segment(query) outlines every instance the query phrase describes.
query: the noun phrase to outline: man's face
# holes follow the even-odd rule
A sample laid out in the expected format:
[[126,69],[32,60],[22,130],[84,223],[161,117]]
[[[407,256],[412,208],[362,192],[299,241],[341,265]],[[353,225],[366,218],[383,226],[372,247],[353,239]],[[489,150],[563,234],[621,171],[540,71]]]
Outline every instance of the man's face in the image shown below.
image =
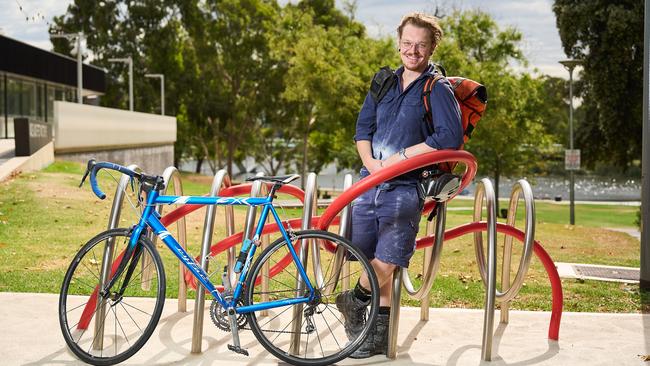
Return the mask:
[[403,29],[401,38],[399,42],[400,56],[403,64],[409,71],[423,72],[427,67],[433,48],[431,37],[428,30],[408,23]]

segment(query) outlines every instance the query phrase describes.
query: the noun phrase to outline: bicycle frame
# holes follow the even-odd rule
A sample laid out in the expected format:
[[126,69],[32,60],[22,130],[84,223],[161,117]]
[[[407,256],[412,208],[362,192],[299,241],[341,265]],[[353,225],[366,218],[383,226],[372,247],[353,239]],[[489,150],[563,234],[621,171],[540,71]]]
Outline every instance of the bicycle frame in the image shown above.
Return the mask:
[[[309,280],[304,267],[292,244],[291,238],[283,226],[277,212],[272,204],[273,198],[272,194],[264,198],[203,197],[197,196],[172,196],[160,195],[157,191],[153,190],[147,194],[147,202],[142,215],[131,236],[129,246],[129,251],[134,248],[140,236],[147,226],[156,234],[193,275],[225,309],[234,309],[236,313],[243,314],[262,310],[308,302],[313,299],[315,291]],[[178,242],[160,221],[160,216],[155,209],[156,204],[169,204],[234,205],[259,206],[263,207],[252,241],[254,243],[258,242],[270,211],[283,237],[286,241],[293,260],[296,264],[300,277],[306,285],[310,296],[271,301],[244,306],[237,306],[237,301],[241,294],[248,270],[257,247],[257,245],[252,245],[248,248],[242,247],[242,252],[246,254],[246,259],[233,292],[233,298],[229,301],[225,300],[209,279],[207,274],[201,267],[181,246]]]

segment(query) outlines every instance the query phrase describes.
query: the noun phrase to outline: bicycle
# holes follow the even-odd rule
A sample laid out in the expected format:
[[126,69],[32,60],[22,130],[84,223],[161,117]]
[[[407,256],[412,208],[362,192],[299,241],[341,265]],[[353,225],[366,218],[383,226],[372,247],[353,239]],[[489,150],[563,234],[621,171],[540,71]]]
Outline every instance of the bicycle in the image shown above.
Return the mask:
[[[65,341],[74,354],[85,362],[96,365],[109,365],[121,362],[134,355],[147,342],[159,320],[164,306],[166,287],[164,267],[159,253],[147,235],[150,231],[157,235],[213,298],[209,313],[217,328],[232,332],[232,343],[227,349],[240,354],[249,355],[239,342],[239,329],[251,329],[258,341],[272,354],[283,361],[296,365],[328,365],[344,359],[357,349],[367,336],[377,316],[379,304],[379,290],[376,276],[365,256],[345,238],[326,231],[315,230],[293,231],[290,226],[285,229],[273,204],[276,191],[300,176],[296,175],[273,177],[252,177],[248,181],[260,180],[272,184],[267,197],[249,198],[159,195],[164,186],[163,177],[143,174],[113,163],[90,160],[79,187],[89,176],[93,192],[102,200],[107,196],[99,189],[96,176],[100,169],[115,170],[131,177],[131,184],[138,182],[138,201],[142,203],[142,213],[137,223],[129,228],[107,230],[90,239],[79,251],[68,268],[62,284],[59,302],[59,320]],[[221,294],[198,263],[185,251],[161,222],[155,207],[162,204],[241,205],[263,207],[252,239],[243,242],[234,270],[239,278],[232,287],[226,266],[222,274],[223,289]],[[335,298],[357,277],[365,271],[370,281],[372,297],[365,313],[366,322],[362,331],[356,336],[346,333],[342,314],[336,309]],[[251,266],[264,225],[270,213],[282,236],[267,247]],[[299,245],[305,245],[313,240],[319,245],[320,264],[308,266],[306,253],[299,257]],[[269,289],[260,289],[261,277],[269,277]],[[269,316],[257,315],[261,310],[268,310]],[[264,269],[271,268],[268,276]]]

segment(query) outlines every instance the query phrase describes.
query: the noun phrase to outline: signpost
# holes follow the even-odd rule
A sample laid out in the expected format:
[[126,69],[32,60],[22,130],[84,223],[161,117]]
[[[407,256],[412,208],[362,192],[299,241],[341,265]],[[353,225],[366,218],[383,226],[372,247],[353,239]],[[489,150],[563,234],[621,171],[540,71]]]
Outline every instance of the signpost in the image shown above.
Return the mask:
[[640,263],[640,289],[650,291],[650,229],[650,194],[650,183],[648,180],[650,177],[650,148],[648,145],[650,141],[650,79],[649,75],[650,59],[650,0],[645,0],[644,35],[644,46],[643,101],[642,163],[642,215],[641,238]]
[[571,150],[565,150],[565,170],[580,170],[580,150],[578,149],[575,149]]

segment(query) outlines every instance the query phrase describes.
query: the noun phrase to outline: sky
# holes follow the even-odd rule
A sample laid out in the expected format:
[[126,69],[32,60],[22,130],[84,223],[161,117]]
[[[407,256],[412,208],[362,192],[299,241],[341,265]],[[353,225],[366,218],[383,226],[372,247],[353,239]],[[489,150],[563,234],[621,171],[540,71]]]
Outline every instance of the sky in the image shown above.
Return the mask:
[[[356,19],[365,24],[369,35],[374,36],[393,35],[402,15],[414,11],[433,12],[437,3],[443,9],[457,8],[462,9],[478,8],[490,14],[502,28],[509,26],[516,27],[523,35],[522,49],[529,62],[529,71],[536,69],[541,73],[568,79],[568,72],[557,62],[567,58],[562,49],[552,7],[553,0],[408,0],[404,1],[390,0],[357,0]],[[0,33],[18,40],[51,51],[51,46],[47,34],[48,26],[54,16],[63,14],[71,0],[0,0]],[[341,4],[342,0],[337,0],[337,4]],[[281,0],[282,4],[288,0]]]

